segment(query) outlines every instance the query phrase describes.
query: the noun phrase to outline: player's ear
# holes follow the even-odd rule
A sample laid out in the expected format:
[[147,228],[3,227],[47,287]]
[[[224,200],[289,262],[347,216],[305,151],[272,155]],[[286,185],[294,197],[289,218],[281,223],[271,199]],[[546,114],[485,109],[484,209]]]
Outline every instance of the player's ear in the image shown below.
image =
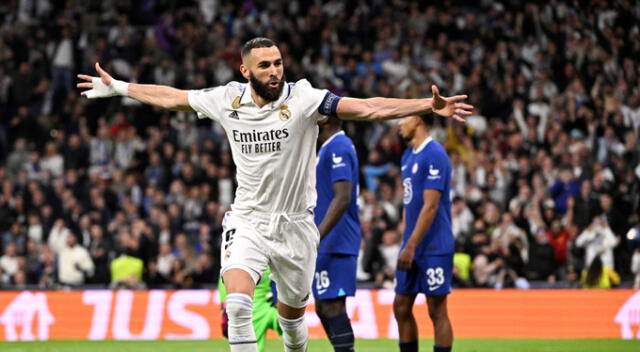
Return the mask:
[[240,66],[240,71],[244,78],[248,80],[249,80],[250,76],[248,67],[243,63]]

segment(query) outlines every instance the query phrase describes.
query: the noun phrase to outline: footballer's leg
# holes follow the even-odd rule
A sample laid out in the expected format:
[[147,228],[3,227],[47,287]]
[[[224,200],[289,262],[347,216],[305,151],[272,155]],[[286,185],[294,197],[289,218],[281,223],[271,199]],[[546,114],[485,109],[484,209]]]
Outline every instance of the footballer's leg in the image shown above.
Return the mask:
[[223,274],[223,278],[227,292],[226,311],[229,319],[228,324],[229,343],[232,352],[252,352],[257,351],[257,343],[255,334],[252,323],[253,298],[253,292],[255,288],[255,283],[252,277],[246,271],[239,269],[230,269]]
[[437,255],[427,257],[422,264],[425,269],[423,270],[426,274],[426,281],[427,285],[423,291],[426,294],[429,314],[434,330],[434,352],[450,352],[453,341],[452,325],[448,316],[447,301],[448,295],[451,291],[453,264],[453,255]]
[[279,301],[278,306],[279,323],[283,331],[283,338],[286,352],[303,352],[307,350],[308,336],[308,329],[304,319],[304,315],[306,307],[299,308],[290,306],[284,303]]
[[317,258],[314,278],[312,289],[316,302],[316,312],[321,321],[335,352],[354,352],[354,335],[350,320],[346,311],[346,296],[355,296],[356,284],[357,256],[327,253],[320,253]]
[[429,315],[433,324],[435,339],[434,352],[449,352],[451,349],[453,338],[452,326],[448,315],[447,304],[447,295],[441,295],[437,296],[427,296],[427,299]]
[[271,277],[276,283],[278,302],[279,323],[283,331],[283,338],[286,352],[306,352],[308,340],[308,331],[304,317],[305,309],[310,295],[312,278],[314,271],[319,235],[311,213],[300,214],[290,216],[290,220],[280,227],[279,240],[272,243],[271,256],[269,265],[272,271]]
[[232,352],[257,352],[256,338],[252,323],[253,295],[256,284],[267,266],[267,258],[254,228],[247,219],[240,216],[228,213],[224,221],[223,241],[221,251],[221,272],[227,293],[226,302],[226,310],[228,317],[228,331],[230,348]]
[[418,352],[418,327],[413,312],[413,307],[416,296],[416,294],[402,294],[396,293],[393,304],[393,310],[397,322],[399,334],[399,342],[400,352]]
[[350,320],[346,311],[346,296],[329,299],[321,299],[316,301],[316,312],[321,321],[326,333],[330,340],[335,352],[350,352],[354,351],[354,335]]

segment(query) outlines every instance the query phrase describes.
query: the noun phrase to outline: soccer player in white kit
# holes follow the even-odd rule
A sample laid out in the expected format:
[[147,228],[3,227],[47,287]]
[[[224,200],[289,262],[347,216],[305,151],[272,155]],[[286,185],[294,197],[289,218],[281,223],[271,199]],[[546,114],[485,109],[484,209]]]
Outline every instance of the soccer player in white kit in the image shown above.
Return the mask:
[[276,44],[268,38],[254,38],[243,45],[241,72],[249,83],[231,82],[223,86],[200,90],[181,90],[165,86],[136,84],[115,80],[96,63],[99,77],[78,75],[84,82],[78,84],[78,88],[90,88],[80,93],[88,98],[99,98],[121,95],[161,108],[197,112],[198,116],[214,119],[222,125],[230,142],[233,159],[236,165],[238,186],[231,210],[225,217],[221,258],[221,272],[227,292],[228,327],[230,348],[234,352],[257,351],[255,335],[252,326],[252,297],[255,286],[267,266],[271,268],[272,278],[277,284],[279,321],[282,328],[285,351],[306,351],[308,335],[304,314],[311,287],[319,239],[318,231],[314,223],[313,211],[316,202],[315,179],[316,145],[318,130],[317,122],[327,115],[335,115],[342,119],[379,121],[432,112],[459,120],[471,113],[472,106],[464,103],[467,96],[441,97],[436,87],[432,87],[434,97],[422,99],[396,99],[380,98],[360,99],[339,97],[327,91],[314,88],[304,79],[294,83],[285,83],[282,56]]

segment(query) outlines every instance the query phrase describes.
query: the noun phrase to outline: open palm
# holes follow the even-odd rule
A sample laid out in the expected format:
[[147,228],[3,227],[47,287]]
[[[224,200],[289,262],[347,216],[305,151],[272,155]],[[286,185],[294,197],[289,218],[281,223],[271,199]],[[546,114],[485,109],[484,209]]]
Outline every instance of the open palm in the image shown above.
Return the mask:
[[87,88],[90,89],[82,92],[81,91],[81,95],[84,95],[90,98],[95,96],[96,97],[112,96],[108,90],[111,85],[113,78],[105,71],[100,67],[99,63],[95,63],[95,67],[100,77],[94,77],[87,75],[83,74],[79,74],[78,78],[88,82],[82,82],[77,84],[77,88]]
[[458,95],[450,97],[443,97],[439,94],[439,90],[436,85],[432,85],[433,98],[432,103],[432,109],[434,113],[445,117],[449,117],[461,122],[465,121],[463,117],[471,115],[474,107],[472,105],[462,102],[468,97],[465,95]]

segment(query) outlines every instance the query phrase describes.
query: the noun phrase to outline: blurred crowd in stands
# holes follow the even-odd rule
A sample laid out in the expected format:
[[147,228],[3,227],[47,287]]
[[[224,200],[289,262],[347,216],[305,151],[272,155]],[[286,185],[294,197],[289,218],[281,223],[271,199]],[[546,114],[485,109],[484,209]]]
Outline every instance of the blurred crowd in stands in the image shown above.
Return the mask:
[[[430,84],[437,84],[444,95],[466,94],[477,109],[464,125],[436,118],[430,134],[447,148],[453,165],[453,228],[456,239],[455,280],[458,287],[596,287],[631,286],[640,271],[640,4],[633,1],[509,1],[481,0],[474,3],[447,1],[437,4],[398,0],[320,1],[179,1],[161,0],[115,1],[10,0],[0,3],[0,282],[2,288],[112,287],[181,288],[213,287],[218,275],[221,221],[233,198],[235,171],[223,130],[210,120],[198,120],[194,114],[156,110],[125,97],[86,101],[75,87],[77,73],[93,74],[96,61],[116,77],[127,81],[199,89],[243,79],[238,72],[241,43],[255,36],[266,36],[279,41],[289,82],[307,77],[314,85],[344,96],[417,98],[430,96]],[[402,234],[402,187],[398,165],[404,145],[394,122],[373,124],[347,122],[343,127],[356,144],[361,166],[360,210],[363,235],[357,278],[362,286],[391,287]]]

